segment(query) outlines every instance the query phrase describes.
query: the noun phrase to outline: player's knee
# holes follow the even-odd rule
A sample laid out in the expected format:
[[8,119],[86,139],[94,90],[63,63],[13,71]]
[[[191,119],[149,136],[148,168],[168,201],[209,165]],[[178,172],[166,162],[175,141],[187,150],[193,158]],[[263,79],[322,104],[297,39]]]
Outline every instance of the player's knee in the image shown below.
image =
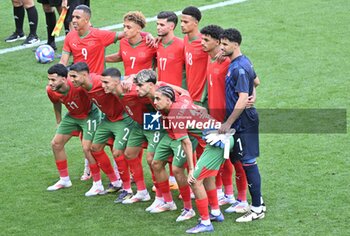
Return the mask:
[[60,150],[64,148],[64,146],[63,142],[61,142],[55,139],[54,138],[51,142],[51,146],[53,150]]
[[123,154],[123,151],[121,150],[113,150],[113,157],[116,158],[117,158]]
[[43,4],[43,9],[45,13],[50,13],[54,12],[54,9],[48,4]]
[[12,0],[12,4],[14,7],[18,7],[23,6],[23,2],[19,0]]
[[162,170],[163,166],[161,161],[157,161],[153,160],[151,164],[153,171],[158,171]]
[[34,1],[32,0],[26,0],[28,1],[23,1],[23,5],[25,9],[26,9],[30,8],[34,6]]
[[146,157],[146,158],[148,165],[152,165],[152,160],[153,162],[154,155],[148,153]]
[[90,151],[93,152],[97,152],[102,150],[102,149],[101,145],[92,144],[90,148]]
[[179,176],[183,176],[184,174],[184,173],[183,169],[173,165],[172,168],[172,169],[174,176],[179,177]]
[[136,158],[137,156],[134,152],[126,150],[124,153],[125,158],[129,160],[132,159]]
[[83,151],[85,154],[90,152],[91,148],[91,146],[89,145],[83,145]]

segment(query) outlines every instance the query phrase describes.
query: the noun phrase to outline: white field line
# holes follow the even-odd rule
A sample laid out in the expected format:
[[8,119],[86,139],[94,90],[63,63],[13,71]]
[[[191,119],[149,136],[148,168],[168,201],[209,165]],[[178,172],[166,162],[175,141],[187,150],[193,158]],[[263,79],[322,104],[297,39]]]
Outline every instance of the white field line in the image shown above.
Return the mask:
[[[202,11],[203,11],[231,5],[236,4],[247,1],[248,0],[228,0],[230,1],[225,1],[218,3],[202,6],[198,8]],[[46,40],[43,40],[38,44],[26,46],[21,45],[9,48],[1,49],[0,51],[0,55],[5,54],[11,52],[17,51],[29,48],[36,47],[40,45],[45,44]],[[108,30],[120,29],[123,27],[123,23],[118,23],[120,24],[110,25],[112,26],[101,27],[101,29]],[[157,20],[156,16],[152,17],[146,18],[146,22],[153,22]],[[55,42],[59,42],[64,40],[65,36],[59,36],[61,37],[56,37]],[[181,12],[182,11],[177,11],[175,13],[180,16]]]

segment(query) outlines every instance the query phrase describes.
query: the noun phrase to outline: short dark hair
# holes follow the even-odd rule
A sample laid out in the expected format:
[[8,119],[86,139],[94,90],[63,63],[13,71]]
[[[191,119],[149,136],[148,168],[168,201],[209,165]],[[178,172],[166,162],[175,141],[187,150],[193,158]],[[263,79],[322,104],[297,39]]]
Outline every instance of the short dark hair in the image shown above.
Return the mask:
[[224,29],[217,25],[209,25],[204,27],[203,27],[200,32],[203,35],[208,35],[215,39],[220,40],[220,35],[223,33]]
[[57,74],[59,76],[67,78],[68,73],[68,69],[63,64],[57,63],[59,64],[56,64],[50,67],[47,72],[49,74]]
[[159,87],[156,91],[161,93],[161,94],[167,97],[173,102],[175,102],[175,93],[173,89],[171,88],[173,87],[167,86],[163,86]]
[[119,69],[115,68],[108,68],[104,70],[102,74],[102,76],[110,76],[114,78],[118,77],[119,79],[121,76],[121,71],[120,73]]
[[174,12],[170,11],[162,11],[157,15],[157,19],[166,19],[168,23],[169,22],[173,22],[175,26],[174,29],[176,28],[178,22],[178,18],[176,14]]
[[187,7],[182,11],[182,14],[187,15],[189,15],[193,17],[199,22],[201,20],[202,14],[201,16],[201,12],[197,7],[191,6]]
[[82,62],[78,62],[70,66],[70,71],[74,71],[79,72],[85,71],[85,72],[89,73],[89,68],[87,64],[88,63]]
[[230,29],[225,29],[222,34],[221,33],[220,39],[227,39],[231,42],[235,42],[239,44],[240,45],[242,41],[242,37],[240,32],[237,29],[233,28],[228,28]]
[[74,10],[81,10],[85,13],[91,18],[91,9],[86,5],[81,4],[81,5],[76,6]]

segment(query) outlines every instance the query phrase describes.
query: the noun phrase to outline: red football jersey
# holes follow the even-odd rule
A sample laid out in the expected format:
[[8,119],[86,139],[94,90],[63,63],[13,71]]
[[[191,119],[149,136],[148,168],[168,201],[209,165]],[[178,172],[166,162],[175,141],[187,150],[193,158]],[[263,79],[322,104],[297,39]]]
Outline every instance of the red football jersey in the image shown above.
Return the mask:
[[90,74],[91,78],[92,88],[88,91],[88,95],[92,102],[94,102],[99,109],[104,113],[108,119],[109,120],[113,122],[124,119],[124,110],[122,105],[119,101],[114,95],[109,93],[107,94],[105,93],[103,88],[102,87],[102,83],[100,79],[101,76],[96,74]]
[[186,61],[186,77],[187,87],[193,101],[202,101],[207,95],[205,90],[206,78],[206,70],[208,58],[208,54],[203,51],[201,44],[201,35],[199,35],[195,39],[190,41],[187,35],[185,35],[184,40],[184,49]]
[[203,129],[214,128],[218,128],[221,124],[208,115],[203,115],[198,112],[196,107],[190,97],[185,95],[183,95],[178,97],[176,101],[170,106],[170,112],[166,115],[162,117],[165,118],[165,123],[164,128],[168,131],[169,135],[172,139],[179,139],[189,134],[197,138],[200,138]]
[[208,95],[208,106],[210,115],[214,117],[217,121],[223,122],[225,118],[226,113],[225,86],[225,79],[230,62],[230,58],[226,58],[224,62],[218,63],[216,59],[211,59],[209,56],[207,70]]
[[124,94],[118,97],[125,110],[126,113],[135,121],[141,125],[143,125],[143,114],[147,112],[153,112],[154,110],[151,104],[151,101],[147,98],[139,98],[137,93],[136,90],[136,85],[133,85],[130,92]]
[[161,81],[181,87],[183,79],[185,64],[184,51],[184,47],[183,40],[177,37],[173,37],[175,38],[167,44],[160,43],[157,50],[157,63],[158,77],[158,81]]
[[156,52],[156,48],[152,48],[146,45],[146,41],[144,37],[141,42],[135,45],[131,45],[125,37],[120,42],[120,48],[119,52],[122,58],[124,65],[125,75],[137,74],[140,70],[145,69],[153,69],[155,64]]
[[79,62],[86,62],[88,65],[91,73],[95,73],[100,74],[103,72],[105,65],[105,47],[117,41],[116,32],[107,31],[94,28],[91,27],[89,32],[86,36],[82,37],[79,36],[77,31],[73,30],[68,33],[64,41],[63,51],[72,54],[74,63]]
[[89,113],[91,109],[91,102],[87,95],[87,94],[83,88],[79,87],[77,88],[73,86],[72,82],[69,79],[68,82],[69,90],[64,94],[54,91],[48,86],[46,88],[48,96],[52,103],[56,103],[60,102],[65,105],[67,109],[70,116],[77,119],[83,119],[87,118]]

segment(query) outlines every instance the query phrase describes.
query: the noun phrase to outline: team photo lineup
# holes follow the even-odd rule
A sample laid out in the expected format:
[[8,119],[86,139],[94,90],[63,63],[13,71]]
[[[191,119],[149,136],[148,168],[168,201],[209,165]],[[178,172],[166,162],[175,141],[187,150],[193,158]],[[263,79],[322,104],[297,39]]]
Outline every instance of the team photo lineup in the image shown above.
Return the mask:
[[350,213],[348,182],[350,178],[349,133],[350,81],[347,76],[350,66],[348,41],[350,34],[348,28],[350,5],[347,0],[304,0],[186,0],[170,1],[152,0],[142,1],[120,0],[7,0],[0,2],[0,72],[1,78],[0,95],[0,129],[1,171],[0,232],[4,235],[182,235],[194,234],[227,235],[350,235],[348,220]]
[[[92,179],[92,186],[84,195],[88,197],[112,193],[117,194],[114,203],[123,205],[149,201],[150,205],[145,210],[152,214],[178,210],[179,216],[175,219],[177,223],[196,217],[196,211],[200,218],[197,224],[185,232],[190,234],[215,231],[212,222],[222,222],[225,218],[220,206],[224,209],[226,217],[231,213],[241,213],[235,222],[247,222],[265,218],[266,207],[260,192],[261,180],[257,162],[259,154],[258,115],[254,107],[255,91],[260,82],[249,59],[240,50],[242,36],[239,30],[234,28],[224,29],[217,25],[198,26],[202,16],[200,10],[194,6],[185,7],[179,17],[173,11],[160,11],[157,16],[157,35],[153,36],[143,30],[146,24],[145,16],[139,11],[128,11],[123,18],[123,31],[115,32],[94,28],[91,20],[91,9],[86,5],[77,5],[72,13],[71,20],[72,29],[65,37],[60,62],[51,66],[48,70],[47,94],[53,105],[58,129],[51,143],[60,180],[47,188],[49,192],[73,186],[69,176],[65,145],[72,136],[79,136],[86,161],[81,181]],[[105,48],[120,40],[120,51],[105,56]],[[170,189],[178,189],[183,206],[176,206]],[[105,68],[105,62],[123,64],[125,72],[123,76],[117,67]],[[150,171],[152,175],[153,188],[145,184],[144,171]],[[175,37],[175,27],[181,27],[184,38]],[[103,185],[101,179],[101,171],[109,178],[109,184]],[[142,157],[147,159],[148,170],[142,167]],[[151,199],[149,192],[150,187],[155,191],[155,198]],[[236,180],[237,195],[234,195],[233,176]],[[104,149],[110,148],[113,159],[109,157]],[[247,189],[252,199],[251,205],[247,201]],[[62,114],[62,103],[67,109],[67,114]],[[136,186],[136,193],[130,188],[133,181]],[[148,115],[151,119],[148,125],[145,119]],[[74,63],[69,64],[70,57]]]

